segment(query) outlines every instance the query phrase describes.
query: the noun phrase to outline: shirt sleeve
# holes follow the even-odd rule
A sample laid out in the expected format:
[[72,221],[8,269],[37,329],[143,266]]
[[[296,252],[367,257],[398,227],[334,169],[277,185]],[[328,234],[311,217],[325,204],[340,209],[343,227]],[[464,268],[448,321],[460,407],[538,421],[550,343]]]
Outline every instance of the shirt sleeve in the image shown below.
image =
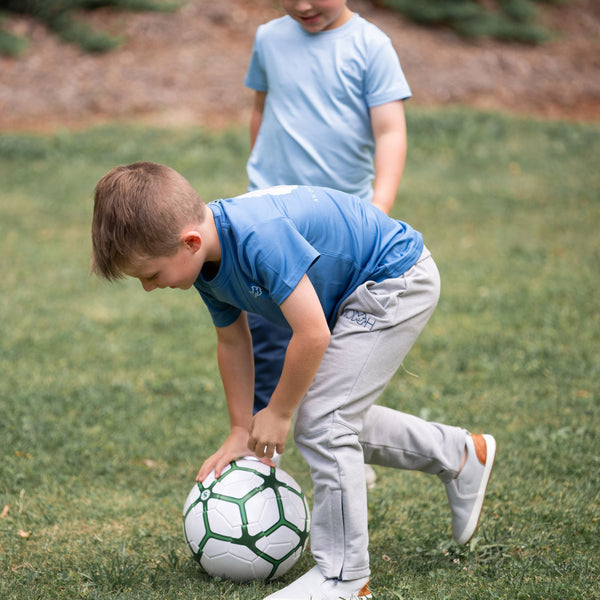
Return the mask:
[[277,305],[281,305],[298,284],[314,262],[319,258],[319,253],[300,233],[288,218],[280,218],[261,223],[260,229],[255,230],[248,240],[246,248],[247,254],[246,258],[253,271],[252,275],[261,286],[267,290],[269,295]]
[[369,108],[397,100],[405,100],[413,95],[401,67],[398,56],[392,45],[391,41],[387,37],[370,56],[366,71],[366,98]]
[[213,324],[217,327],[226,327],[235,322],[241,313],[241,309],[221,301],[216,298],[206,290],[198,288],[198,292],[199,292],[210,313]]
[[255,35],[251,57],[248,69],[245,76],[244,83],[245,86],[256,91],[265,92],[268,90],[268,81],[262,58],[261,45],[261,36],[263,26],[259,26]]

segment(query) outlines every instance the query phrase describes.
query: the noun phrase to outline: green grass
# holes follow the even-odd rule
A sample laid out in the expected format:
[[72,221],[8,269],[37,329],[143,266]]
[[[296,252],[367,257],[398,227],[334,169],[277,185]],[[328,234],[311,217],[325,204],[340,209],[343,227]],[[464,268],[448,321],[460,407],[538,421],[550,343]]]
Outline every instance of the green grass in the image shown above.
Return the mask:
[[[465,111],[408,111],[409,157],[394,215],[421,229],[443,275],[442,299],[435,315],[380,402],[431,419],[494,433],[500,448],[480,528],[468,548],[453,545],[443,485],[431,476],[378,469],[378,487],[370,493],[372,587],[378,599],[600,599],[600,384],[600,125],[533,121]],[[135,281],[109,285],[89,276],[91,193],[96,182],[111,166],[143,159],[165,162],[183,172],[206,200],[242,193],[246,186],[247,131],[162,130],[110,126],[79,132],[64,131],[48,136],[2,134],[0,138],[0,313],[3,319],[0,340],[0,508],[9,507],[0,522],[0,599],[261,599],[314,564],[308,552],[281,583],[236,585],[206,577],[188,556],[181,531],[180,511],[202,459],[215,449],[227,431],[226,411],[216,367],[214,333],[207,313],[195,292],[158,291],[146,295]],[[292,444],[282,463],[311,497],[309,472]]]

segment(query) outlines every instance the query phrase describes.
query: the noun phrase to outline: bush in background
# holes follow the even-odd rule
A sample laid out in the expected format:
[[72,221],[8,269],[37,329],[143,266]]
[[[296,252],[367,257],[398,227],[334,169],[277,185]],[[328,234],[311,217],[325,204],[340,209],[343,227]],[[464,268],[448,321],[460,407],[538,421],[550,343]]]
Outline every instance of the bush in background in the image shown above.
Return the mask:
[[[167,2],[159,0],[0,0],[0,15],[12,13],[29,15],[42,23],[55,33],[64,41],[76,44],[88,52],[107,52],[122,43],[122,38],[112,36],[106,33],[94,30],[73,15],[74,10],[89,9],[96,9],[102,7],[112,7],[125,10],[146,11],[168,11],[175,10],[179,5],[172,2]],[[8,55],[16,55],[24,51],[27,45],[25,40],[0,28],[0,53]]]
[[560,3],[569,0],[500,0],[485,2],[474,0],[376,0],[379,4],[393,9],[414,22],[429,26],[445,26],[466,38],[485,37],[531,44],[540,44],[550,39],[550,32],[535,23],[537,12],[535,2]]
[[[376,4],[390,8],[410,20],[425,26],[446,26],[465,38],[489,37],[501,40],[532,44],[541,44],[551,38],[551,33],[536,23],[537,10],[536,3],[561,3],[569,0],[371,0]],[[16,55],[24,51],[27,46],[26,40],[2,29],[2,17],[10,13],[27,14],[41,22],[66,42],[73,43],[90,52],[107,52],[121,44],[123,39],[92,29],[80,20],[73,17],[73,11],[80,9],[94,9],[108,6],[120,9],[142,11],[171,11],[177,9],[184,0],[0,0],[0,54]]]

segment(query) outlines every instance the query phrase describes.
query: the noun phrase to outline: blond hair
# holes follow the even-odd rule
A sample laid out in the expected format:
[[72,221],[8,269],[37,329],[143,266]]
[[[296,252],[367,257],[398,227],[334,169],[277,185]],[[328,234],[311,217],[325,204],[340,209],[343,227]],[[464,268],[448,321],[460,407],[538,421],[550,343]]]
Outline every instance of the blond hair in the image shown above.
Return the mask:
[[172,168],[151,162],[140,162],[114,168],[99,181],[95,189],[92,228],[92,272],[110,280],[122,278],[125,269],[136,266],[143,259],[174,255],[179,248],[181,231],[186,225],[203,223],[206,206],[186,179]]

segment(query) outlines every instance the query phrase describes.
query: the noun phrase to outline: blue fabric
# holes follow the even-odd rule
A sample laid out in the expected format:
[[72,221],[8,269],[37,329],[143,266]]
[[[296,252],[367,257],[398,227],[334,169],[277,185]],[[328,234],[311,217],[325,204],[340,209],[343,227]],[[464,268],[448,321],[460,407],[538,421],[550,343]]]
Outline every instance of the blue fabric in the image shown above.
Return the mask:
[[250,313],[248,319],[251,332],[254,353],[255,375],[255,382],[253,412],[254,414],[267,406],[280,378],[287,348],[291,335],[289,328],[280,327],[269,322],[261,316]]
[[355,194],[368,201],[372,198],[374,143],[369,111],[371,107],[410,97],[411,92],[390,39],[374,25],[355,14],[348,22],[341,27],[315,34],[308,33],[288,15],[260,26],[256,33],[252,55],[244,84],[255,91],[268,92],[260,130],[247,165],[250,190],[285,184],[303,184],[332,187]]
[[378,209],[354,196],[330,189],[304,186],[280,186],[210,203],[219,237],[222,254],[217,274],[208,280],[202,271],[194,285],[202,296],[217,327],[224,327],[234,322],[242,310],[261,315],[271,322],[289,328],[279,307],[307,273],[321,302],[329,327],[333,328],[339,307],[343,300],[365,281],[380,281],[401,275],[417,261],[423,249],[422,235],[407,224],[390,218]]

